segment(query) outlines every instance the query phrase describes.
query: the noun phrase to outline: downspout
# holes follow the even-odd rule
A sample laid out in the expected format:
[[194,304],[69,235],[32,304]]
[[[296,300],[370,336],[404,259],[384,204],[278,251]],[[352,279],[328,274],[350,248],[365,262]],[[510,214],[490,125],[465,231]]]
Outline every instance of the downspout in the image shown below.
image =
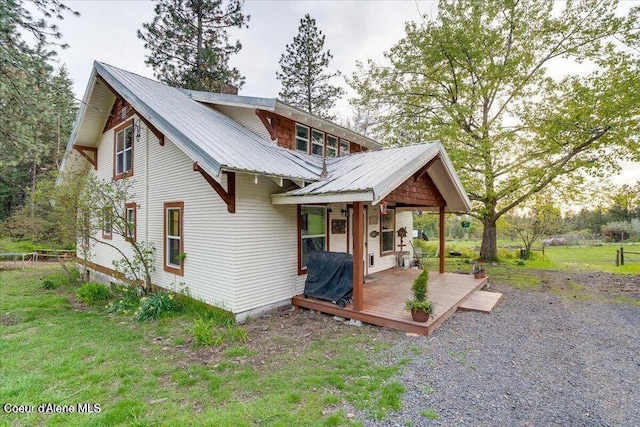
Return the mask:
[[145,181],[144,200],[145,206],[144,210],[145,214],[145,242],[149,242],[149,238],[148,233],[149,229],[148,224],[149,226],[149,130],[148,126],[145,126],[145,145],[146,143],[145,152]]

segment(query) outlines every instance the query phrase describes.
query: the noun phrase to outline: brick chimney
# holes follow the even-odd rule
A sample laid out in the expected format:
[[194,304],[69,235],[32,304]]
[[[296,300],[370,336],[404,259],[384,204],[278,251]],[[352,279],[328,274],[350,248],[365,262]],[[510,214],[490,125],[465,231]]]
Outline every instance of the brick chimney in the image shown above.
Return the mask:
[[239,95],[238,94],[238,89],[236,86],[229,84],[225,84],[221,89],[220,93],[223,94]]

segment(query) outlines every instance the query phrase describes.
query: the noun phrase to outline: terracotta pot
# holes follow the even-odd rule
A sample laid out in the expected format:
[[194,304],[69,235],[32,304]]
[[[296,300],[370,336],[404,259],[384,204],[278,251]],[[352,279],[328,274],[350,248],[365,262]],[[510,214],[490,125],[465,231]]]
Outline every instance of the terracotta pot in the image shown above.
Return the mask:
[[424,311],[424,310],[420,308],[416,308],[411,310],[412,317],[413,321],[420,322],[427,322],[429,318],[429,314]]
[[483,273],[474,273],[474,275],[475,279],[479,279],[483,277],[482,274]]

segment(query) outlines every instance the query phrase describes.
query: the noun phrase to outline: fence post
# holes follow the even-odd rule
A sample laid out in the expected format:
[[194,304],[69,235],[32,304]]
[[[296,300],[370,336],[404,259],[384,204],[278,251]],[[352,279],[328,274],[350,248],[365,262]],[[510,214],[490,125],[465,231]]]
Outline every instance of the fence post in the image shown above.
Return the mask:
[[620,260],[620,252],[617,248],[616,253],[616,261],[615,259],[616,266],[617,266],[621,265],[619,264]]
[[624,265],[624,249],[622,246],[620,249],[620,265]]

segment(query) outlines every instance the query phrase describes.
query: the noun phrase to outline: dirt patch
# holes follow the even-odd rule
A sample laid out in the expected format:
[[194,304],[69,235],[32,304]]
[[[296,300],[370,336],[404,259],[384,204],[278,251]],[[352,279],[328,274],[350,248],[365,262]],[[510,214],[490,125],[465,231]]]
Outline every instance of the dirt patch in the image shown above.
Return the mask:
[[[258,370],[278,368],[285,365],[287,361],[299,357],[310,345],[329,338],[336,340],[363,334],[370,336],[372,342],[390,340],[400,332],[364,324],[360,327],[350,326],[343,322],[334,320],[332,316],[308,310],[300,310],[296,311],[289,308],[274,311],[242,325],[247,331],[247,342],[225,343],[219,346],[198,347],[194,345],[193,335],[189,333],[183,334],[184,342],[179,345],[171,345],[172,337],[151,338],[152,344],[162,345],[162,351],[169,353],[180,353],[176,363],[186,366],[195,363],[216,367],[222,362],[237,365],[249,365]],[[227,351],[234,347],[242,347],[241,353],[236,356],[228,356]],[[333,356],[329,352],[323,356],[330,360]]]

